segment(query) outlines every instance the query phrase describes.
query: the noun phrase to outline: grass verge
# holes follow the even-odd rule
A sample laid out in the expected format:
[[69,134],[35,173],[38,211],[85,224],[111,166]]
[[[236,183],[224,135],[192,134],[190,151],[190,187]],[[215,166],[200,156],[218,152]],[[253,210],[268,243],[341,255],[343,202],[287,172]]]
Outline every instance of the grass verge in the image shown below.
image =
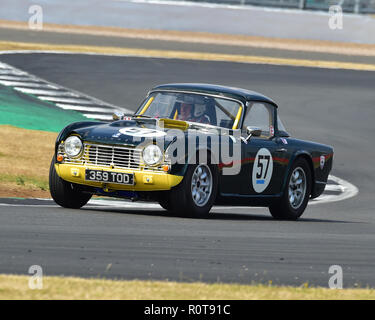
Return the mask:
[[366,299],[375,300],[375,289],[351,289],[335,290],[323,288],[295,287],[283,287],[260,285],[218,284],[168,282],[158,281],[120,281],[97,279],[85,279],[69,277],[43,277],[43,290],[30,290],[28,286],[29,276],[0,275],[0,299],[65,299],[69,300],[84,299],[101,299],[152,300],[158,299],[163,300],[177,299],[182,300],[187,299],[210,300],[220,299],[229,300],[256,300],[260,299],[275,300],[307,300]]
[[18,128],[6,125],[0,125],[0,197],[49,197],[48,186],[48,179],[49,167],[54,151],[54,143],[58,133],[56,133]]

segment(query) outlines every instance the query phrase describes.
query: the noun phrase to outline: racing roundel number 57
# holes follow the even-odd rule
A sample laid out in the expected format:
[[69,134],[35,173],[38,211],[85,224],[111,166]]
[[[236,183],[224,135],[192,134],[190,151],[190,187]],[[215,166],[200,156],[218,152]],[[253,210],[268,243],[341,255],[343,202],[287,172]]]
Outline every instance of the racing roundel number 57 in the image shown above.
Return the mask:
[[267,187],[271,181],[273,169],[273,161],[272,156],[269,150],[265,148],[261,148],[257,153],[254,162],[252,176],[252,182],[253,188],[255,192],[260,193],[264,191]]

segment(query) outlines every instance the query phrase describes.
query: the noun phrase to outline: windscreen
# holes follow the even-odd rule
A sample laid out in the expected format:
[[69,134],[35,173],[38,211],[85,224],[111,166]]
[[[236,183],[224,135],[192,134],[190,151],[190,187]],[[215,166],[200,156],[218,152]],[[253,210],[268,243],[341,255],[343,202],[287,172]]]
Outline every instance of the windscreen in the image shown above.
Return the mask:
[[165,118],[212,125],[230,129],[236,126],[241,115],[242,108],[240,102],[234,100],[205,95],[189,93],[169,92],[155,92],[150,95],[139,109],[137,114],[155,118]]

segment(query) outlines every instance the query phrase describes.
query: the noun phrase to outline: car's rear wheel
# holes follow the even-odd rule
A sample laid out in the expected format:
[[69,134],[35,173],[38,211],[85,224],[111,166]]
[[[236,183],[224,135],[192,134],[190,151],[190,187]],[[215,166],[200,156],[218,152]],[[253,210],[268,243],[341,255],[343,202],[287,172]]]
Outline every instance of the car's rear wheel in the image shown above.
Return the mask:
[[170,210],[179,215],[184,214],[182,215],[197,217],[206,217],[209,213],[214,203],[217,194],[218,176],[218,170],[215,165],[198,164],[189,166],[181,183],[170,191],[168,204]]
[[310,198],[312,181],[310,167],[306,160],[302,158],[298,158],[293,165],[288,176],[286,187],[280,200],[271,205],[269,208],[271,214],[274,218],[284,220],[296,220],[303,214]]
[[72,183],[70,183],[60,178],[57,173],[55,167],[55,161],[54,157],[50,165],[49,178],[49,182],[50,192],[52,197],[57,204],[65,208],[73,208],[77,209],[82,207],[89,201],[92,196],[91,194],[80,191],[78,186]]

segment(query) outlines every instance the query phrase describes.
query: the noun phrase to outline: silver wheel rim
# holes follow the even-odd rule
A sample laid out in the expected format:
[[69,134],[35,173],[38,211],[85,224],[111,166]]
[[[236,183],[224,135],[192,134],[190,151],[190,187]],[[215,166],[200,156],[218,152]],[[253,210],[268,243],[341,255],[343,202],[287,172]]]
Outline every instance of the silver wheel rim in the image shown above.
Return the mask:
[[198,165],[195,169],[192,177],[191,186],[191,191],[193,200],[196,205],[200,207],[204,206],[210,198],[212,191],[212,174],[210,168],[206,165]]
[[304,200],[306,192],[306,175],[304,171],[301,167],[298,167],[294,169],[290,178],[288,191],[289,201],[290,204],[293,209],[298,209],[302,204]]

